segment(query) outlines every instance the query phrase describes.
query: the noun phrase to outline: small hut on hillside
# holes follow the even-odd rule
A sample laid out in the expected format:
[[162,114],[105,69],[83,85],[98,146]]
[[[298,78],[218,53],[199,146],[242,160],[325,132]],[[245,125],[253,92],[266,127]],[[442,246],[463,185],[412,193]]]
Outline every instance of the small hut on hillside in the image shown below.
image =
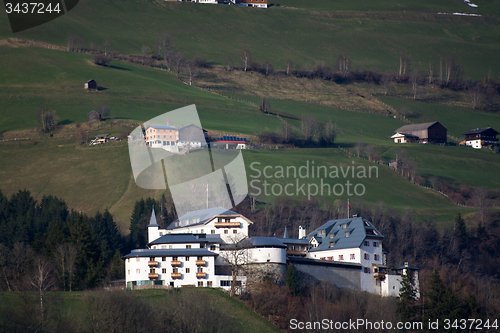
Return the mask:
[[98,90],[98,86],[96,81],[92,79],[85,83],[85,89],[88,91],[96,91]]

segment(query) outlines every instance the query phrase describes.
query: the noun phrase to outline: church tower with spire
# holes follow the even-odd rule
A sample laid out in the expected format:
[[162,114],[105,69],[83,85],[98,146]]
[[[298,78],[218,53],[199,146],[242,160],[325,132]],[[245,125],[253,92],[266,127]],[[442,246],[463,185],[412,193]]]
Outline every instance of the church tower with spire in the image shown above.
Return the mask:
[[150,222],[148,226],[148,243],[149,243],[159,238],[160,237],[159,232],[159,226],[157,223],[155,212],[153,206]]

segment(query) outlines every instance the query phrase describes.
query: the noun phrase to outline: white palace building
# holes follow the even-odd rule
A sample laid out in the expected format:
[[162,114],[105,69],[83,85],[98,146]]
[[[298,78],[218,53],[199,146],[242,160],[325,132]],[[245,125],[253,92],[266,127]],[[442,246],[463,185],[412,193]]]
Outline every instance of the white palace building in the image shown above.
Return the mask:
[[125,262],[126,287],[132,289],[159,287],[181,287],[185,286],[222,288],[229,290],[232,283],[232,263],[237,262],[247,272],[236,277],[236,284],[243,289],[255,275],[247,273],[251,271],[272,272],[282,276],[276,280],[284,280],[287,264],[292,263],[296,270],[312,276],[320,281],[325,280],[342,288],[353,288],[384,296],[399,296],[401,276],[409,270],[413,271],[418,291],[418,270],[407,265],[391,270],[391,275],[386,265],[386,253],[382,247],[383,237],[371,223],[360,217],[329,221],[309,234],[300,226],[298,239],[289,238],[286,230],[283,238],[269,237],[248,237],[248,226],[254,223],[242,215],[219,207],[190,212],[181,217],[165,229],[160,229],[153,211],[148,229],[148,241],[147,248],[134,250],[123,258]]

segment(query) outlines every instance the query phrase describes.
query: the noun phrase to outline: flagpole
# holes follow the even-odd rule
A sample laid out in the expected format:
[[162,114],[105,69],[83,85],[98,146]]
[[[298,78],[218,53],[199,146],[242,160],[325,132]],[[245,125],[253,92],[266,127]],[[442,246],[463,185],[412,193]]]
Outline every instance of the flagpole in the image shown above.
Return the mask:
[[349,198],[347,201],[347,218],[349,218]]

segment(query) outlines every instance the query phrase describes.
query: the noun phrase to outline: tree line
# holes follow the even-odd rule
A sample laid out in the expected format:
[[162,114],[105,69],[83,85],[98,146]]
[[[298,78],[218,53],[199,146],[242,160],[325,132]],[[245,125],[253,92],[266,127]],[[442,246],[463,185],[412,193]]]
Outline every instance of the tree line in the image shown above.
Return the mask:
[[[279,70],[270,61],[255,62],[249,49],[244,49],[236,60],[231,57],[226,58],[224,68],[229,71],[237,70],[258,72],[267,77],[294,76],[300,78],[314,79],[318,78],[335,82],[339,84],[347,84],[353,82],[365,82],[381,86],[385,95],[390,94],[394,83],[405,84],[409,87],[411,94],[414,99],[420,98],[423,86],[432,84],[441,88],[466,92],[468,96],[473,109],[481,109],[492,112],[498,112],[500,108],[500,82],[496,81],[490,70],[482,81],[475,81],[465,77],[463,67],[454,57],[442,57],[436,62],[430,61],[425,68],[412,68],[411,57],[406,54],[400,54],[398,62],[394,70],[382,72],[375,68],[368,70],[361,67],[354,67],[349,56],[344,53],[338,55],[331,65],[322,60],[298,64],[289,59],[285,59]],[[150,46],[146,45],[142,46],[139,55],[126,55],[113,52],[109,40],[104,40],[101,45],[91,42],[87,44],[77,36],[69,36],[66,41],[68,51],[79,52],[86,52],[94,54],[94,62],[99,65],[107,66],[112,59],[131,62],[153,67],[162,68],[175,73],[176,77],[185,80],[191,86],[200,73],[198,68],[207,68],[212,66],[200,55],[188,60],[175,46],[168,32],[161,32],[156,35],[155,45]]]

